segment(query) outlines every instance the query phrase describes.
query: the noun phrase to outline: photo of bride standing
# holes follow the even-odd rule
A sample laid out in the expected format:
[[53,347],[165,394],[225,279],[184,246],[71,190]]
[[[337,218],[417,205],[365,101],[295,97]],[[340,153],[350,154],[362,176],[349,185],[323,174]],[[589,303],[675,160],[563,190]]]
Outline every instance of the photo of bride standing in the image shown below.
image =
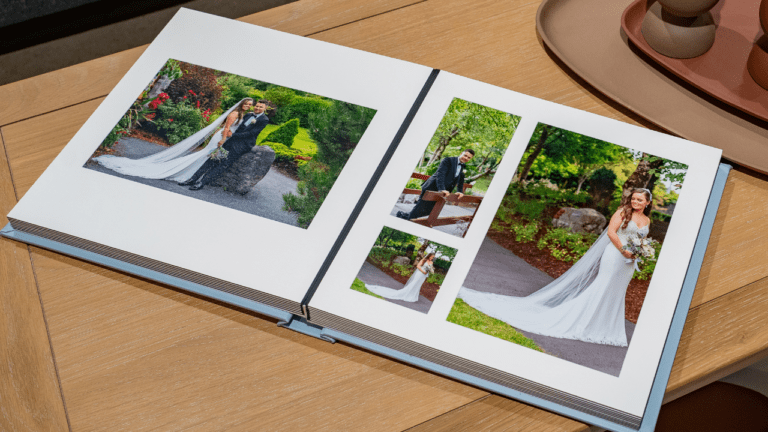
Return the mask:
[[271,83],[169,59],[100,144],[84,167],[92,170],[302,228],[309,226],[375,114],[375,110]]
[[456,249],[410,234],[388,227],[383,227],[350,289],[366,294],[424,313],[428,312],[451,265],[456,254]]
[[[618,377],[670,222],[687,167],[679,163],[544,124],[539,123],[478,254],[463,284],[448,320]],[[483,320],[493,324],[481,328],[477,323]]]

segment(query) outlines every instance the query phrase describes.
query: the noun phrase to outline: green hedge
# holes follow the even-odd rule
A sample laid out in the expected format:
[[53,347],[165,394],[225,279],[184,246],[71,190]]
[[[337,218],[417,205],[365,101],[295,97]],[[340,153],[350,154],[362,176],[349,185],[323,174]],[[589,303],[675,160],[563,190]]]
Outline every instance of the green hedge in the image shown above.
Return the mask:
[[301,128],[310,128],[309,118],[310,114],[318,112],[327,109],[332,106],[332,102],[317,97],[307,96],[297,96],[292,99],[290,104],[280,109],[274,119],[274,122],[279,124],[295,118],[299,119]]
[[303,153],[301,151],[292,149],[288,147],[281,143],[269,142],[265,140],[259,144],[271,147],[275,152],[275,162],[295,162],[295,156],[303,156]]
[[299,119],[293,119],[283,124],[269,134],[264,140],[265,142],[280,143],[289,148],[292,147],[295,138],[299,131]]

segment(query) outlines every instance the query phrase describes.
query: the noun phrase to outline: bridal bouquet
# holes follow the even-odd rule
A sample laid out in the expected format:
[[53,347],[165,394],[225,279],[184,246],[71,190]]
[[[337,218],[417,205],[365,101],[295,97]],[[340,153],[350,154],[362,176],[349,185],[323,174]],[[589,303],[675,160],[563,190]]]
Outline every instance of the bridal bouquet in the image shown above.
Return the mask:
[[221,147],[219,147],[209,155],[209,158],[216,161],[220,161],[225,159],[229,156],[228,155],[229,152],[225,149]]
[[[626,250],[632,253],[639,262],[643,260],[640,258],[650,259],[652,260],[655,256],[655,246],[659,243],[651,238],[642,238],[636,235],[633,235],[628,238],[627,244],[623,246],[623,250]],[[633,259],[627,259],[626,263],[631,263]]]

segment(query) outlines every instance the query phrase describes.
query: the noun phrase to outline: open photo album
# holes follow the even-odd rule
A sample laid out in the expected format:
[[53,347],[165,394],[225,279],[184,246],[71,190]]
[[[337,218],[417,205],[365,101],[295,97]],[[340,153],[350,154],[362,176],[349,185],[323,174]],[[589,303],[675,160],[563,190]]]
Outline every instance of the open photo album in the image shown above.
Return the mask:
[[[180,10],[11,212],[3,236],[47,248],[278,318],[282,326],[333,342],[342,341],[604,428],[621,431],[653,430],[729,167],[720,163],[722,151],[423,66],[184,9]],[[249,46],[220,44],[220,40],[252,40]]]

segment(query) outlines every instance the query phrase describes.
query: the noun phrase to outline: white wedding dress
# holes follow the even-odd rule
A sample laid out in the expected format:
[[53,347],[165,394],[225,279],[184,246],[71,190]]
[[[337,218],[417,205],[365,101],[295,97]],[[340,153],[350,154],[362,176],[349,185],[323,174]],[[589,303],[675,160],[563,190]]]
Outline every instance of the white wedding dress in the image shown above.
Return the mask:
[[[481,292],[464,287],[459,291],[459,297],[472,307],[492,317],[499,319],[520,330],[547,336],[625,347],[627,343],[625,327],[625,294],[635,269],[635,263],[626,259],[610,241],[606,230],[595,242],[583,257],[561,276],[543,288],[525,297],[517,297]],[[626,229],[619,229],[617,233],[622,244],[626,244],[629,237],[635,234],[642,238],[648,235],[648,225],[639,228],[634,221],[630,221]]]
[[[218,148],[218,143],[222,138],[223,129],[216,132],[206,146],[201,151],[191,152],[203,143],[224,121],[227,117],[240,103],[239,102],[224,113],[210,125],[182,141],[168,148],[143,158],[135,159],[110,155],[103,155],[92,159],[103,166],[116,172],[126,175],[151,179],[164,179],[181,182],[190,179],[195,172],[204,164],[210,154]],[[239,125],[237,121],[230,128],[231,133],[235,131]]]
[[381,286],[366,284],[366,288],[370,291],[376,294],[389,299],[401,300],[409,302],[414,302],[418,301],[420,290],[422,285],[427,278],[429,273],[432,272],[433,268],[429,263],[421,266],[427,273],[427,275],[416,269],[403,288],[399,290]]

